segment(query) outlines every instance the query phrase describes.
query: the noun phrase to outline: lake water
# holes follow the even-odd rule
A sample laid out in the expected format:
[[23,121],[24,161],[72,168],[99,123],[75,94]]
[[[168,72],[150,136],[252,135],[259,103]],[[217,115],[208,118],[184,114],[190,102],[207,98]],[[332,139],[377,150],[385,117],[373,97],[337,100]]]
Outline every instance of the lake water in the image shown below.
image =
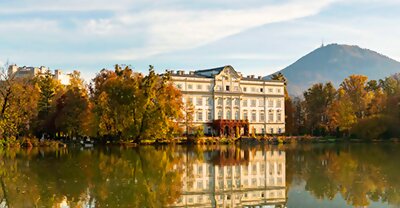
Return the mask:
[[183,146],[145,146],[137,148],[99,147],[92,149],[71,148],[54,150],[50,149],[40,149],[0,150],[0,207],[166,207],[315,207],[400,207],[400,144],[386,144],[317,144],[272,146],[268,145],[187,147]]

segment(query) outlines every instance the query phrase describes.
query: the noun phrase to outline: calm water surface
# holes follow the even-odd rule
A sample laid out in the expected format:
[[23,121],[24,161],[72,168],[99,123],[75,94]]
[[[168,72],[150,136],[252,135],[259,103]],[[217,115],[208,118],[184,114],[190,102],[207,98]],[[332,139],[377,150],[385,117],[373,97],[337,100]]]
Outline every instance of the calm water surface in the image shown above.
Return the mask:
[[223,146],[201,147],[164,146],[160,147],[147,146],[131,149],[100,147],[89,149],[72,148],[53,150],[49,149],[11,150],[0,150],[0,207],[168,207],[315,207],[400,207],[400,144],[319,144],[315,145],[271,146],[266,145],[244,146]]

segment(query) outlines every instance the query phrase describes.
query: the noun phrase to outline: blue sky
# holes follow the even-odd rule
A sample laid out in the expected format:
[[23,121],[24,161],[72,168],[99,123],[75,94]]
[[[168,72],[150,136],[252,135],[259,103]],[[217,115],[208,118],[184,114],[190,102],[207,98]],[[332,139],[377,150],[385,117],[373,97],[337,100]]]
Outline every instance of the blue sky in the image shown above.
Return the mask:
[[8,62],[30,66],[47,66],[53,69],[61,69],[68,72],[76,69],[82,72],[85,79],[90,80],[101,68],[112,68],[115,63],[130,65],[137,71],[147,71],[149,64],[154,65],[158,72],[162,72],[166,69],[184,69],[189,70],[215,67],[229,64],[245,74],[267,75],[285,67],[321,45],[322,39],[326,43],[337,43],[355,45],[377,51],[400,61],[400,0],[230,0],[201,0],[197,1],[175,0],[0,0],[0,62]]

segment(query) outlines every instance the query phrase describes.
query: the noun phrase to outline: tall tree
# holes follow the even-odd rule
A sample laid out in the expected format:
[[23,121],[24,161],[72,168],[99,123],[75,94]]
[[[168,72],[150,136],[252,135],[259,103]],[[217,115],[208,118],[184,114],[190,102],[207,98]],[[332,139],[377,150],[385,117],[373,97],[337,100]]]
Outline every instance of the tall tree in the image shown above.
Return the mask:
[[315,84],[304,93],[307,122],[306,125],[310,130],[312,134],[318,134],[316,135],[324,134],[328,131],[332,131],[331,130],[328,125],[329,119],[327,112],[334,99],[335,99],[336,91],[332,83],[327,83],[325,84],[319,83]]
[[368,77],[361,75],[351,75],[342,82],[340,86],[344,91],[347,96],[350,100],[354,111],[358,119],[359,118],[363,118],[365,115],[369,101],[370,101],[370,97],[367,90],[367,83]]
[[66,87],[66,92],[60,97],[56,101],[55,123],[55,127],[58,133],[62,133],[70,137],[75,136],[92,135],[90,130],[92,121],[92,106],[90,102],[87,90],[85,85],[83,79],[80,78],[80,72],[74,71],[71,76],[70,85]]
[[38,117],[36,122],[36,126],[37,134],[40,135],[44,133],[50,134],[54,134],[56,130],[55,129],[54,119],[55,119],[54,115],[56,107],[56,101],[63,93],[63,87],[58,81],[53,79],[53,77],[49,71],[45,74],[37,77],[35,79],[37,83],[40,90],[40,96],[38,102]]
[[329,125],[332,129],[336,129],[337,130],[336,134],[342,133],[346,136],[348,136],[351,128],[357,122],[357,118],[354,112],[350,99],[343,89],[340,88],[338,91],[338,95],[337,99],[335,99],[331,106],[328,109],[328,114],[330,119],[329,121]]

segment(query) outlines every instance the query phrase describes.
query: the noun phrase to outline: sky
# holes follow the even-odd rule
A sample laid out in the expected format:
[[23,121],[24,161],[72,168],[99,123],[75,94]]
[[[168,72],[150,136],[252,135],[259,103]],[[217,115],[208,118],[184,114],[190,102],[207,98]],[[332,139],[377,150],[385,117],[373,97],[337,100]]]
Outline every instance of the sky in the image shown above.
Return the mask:
[[220,0],[78,0],[0,0],[0,65],[8,62],[23,66],[49,66],[52,70],[61,69],[67,73],[78,69],[86,80],[93,78],[97,72],[104,68],[112,69],[115,64],[130,65],[135,71],[146,72],[149,65],[153,65],[157,72],[163,72],[167,69],[197,70],[229,65],[246,75],[253,74],[259,76],[268,75],[284,68],[323,44],[334,43],[354,45],[373,50],[400,61],[400,0]]

